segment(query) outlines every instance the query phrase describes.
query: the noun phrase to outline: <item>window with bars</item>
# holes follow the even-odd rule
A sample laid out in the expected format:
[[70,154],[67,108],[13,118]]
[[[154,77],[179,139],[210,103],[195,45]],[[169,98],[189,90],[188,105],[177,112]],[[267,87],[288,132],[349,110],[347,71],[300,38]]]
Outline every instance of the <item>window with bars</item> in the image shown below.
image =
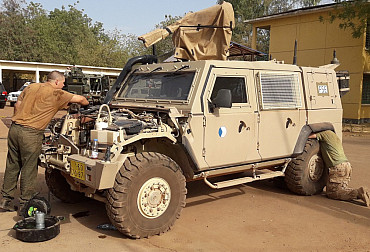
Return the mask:
[[297,108],[301,107],[301,96],[299,82],[299,77],[298,73],[260,73],[260,93],[262,104],[262,109],[282,109]]
[[363,77],[363,81],[362,96],[362,104],[370,104],[370,76],[368,73],[366,76],[366,73]]

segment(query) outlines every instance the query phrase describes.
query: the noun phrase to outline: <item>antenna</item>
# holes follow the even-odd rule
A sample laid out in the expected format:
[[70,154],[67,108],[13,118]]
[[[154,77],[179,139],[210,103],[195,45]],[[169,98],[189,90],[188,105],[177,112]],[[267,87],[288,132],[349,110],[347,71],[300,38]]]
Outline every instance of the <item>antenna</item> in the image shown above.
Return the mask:
[[156,46],[154,43],[152,46],[152,54],[155,55],[156,55]]
[[295,40],[294,51],[293,61],[293,65],[297,65],[297,40]]
[[336,56],[336,51],[334,48],[333,53],[333,61],[332,59],[331,64],[340,64],[340,63]]

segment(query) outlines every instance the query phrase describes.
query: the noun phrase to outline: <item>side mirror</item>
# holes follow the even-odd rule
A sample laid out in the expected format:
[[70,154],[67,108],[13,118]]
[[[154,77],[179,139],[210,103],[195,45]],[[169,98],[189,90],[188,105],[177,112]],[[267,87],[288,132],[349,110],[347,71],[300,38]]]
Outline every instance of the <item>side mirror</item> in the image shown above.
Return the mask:
[[232,106],[232,97],[231,90],[227,89],[220,89],[217,93],[216,97],[211,101],[214,108],[231,108]]

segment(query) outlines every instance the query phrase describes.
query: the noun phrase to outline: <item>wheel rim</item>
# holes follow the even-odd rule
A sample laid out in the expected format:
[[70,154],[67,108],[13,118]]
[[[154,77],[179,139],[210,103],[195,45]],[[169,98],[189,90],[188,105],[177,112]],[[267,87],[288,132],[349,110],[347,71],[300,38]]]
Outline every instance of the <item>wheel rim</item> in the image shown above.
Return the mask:
[[162,178],[156,177],[150,179],[143,184],[139,191],[137,201],[138,208],[140,213],[145,217],[151,219],[157,218],[165,212],[169,205],[171,197],[171,190],[169,184]]
[[317,182],[322,176],[324,170],[324,166],[322,158],[316,154],[312,156],[309,162],[309,176],[312,181]]

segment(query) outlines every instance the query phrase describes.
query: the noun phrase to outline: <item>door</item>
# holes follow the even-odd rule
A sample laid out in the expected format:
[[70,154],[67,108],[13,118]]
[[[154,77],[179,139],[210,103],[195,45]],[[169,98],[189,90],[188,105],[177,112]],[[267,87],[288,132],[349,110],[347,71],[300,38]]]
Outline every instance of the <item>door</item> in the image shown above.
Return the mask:
[[[232,165],[261,160],[257,150],[257,115],[256,100],[252,78],[252,71],[243,69],[213,68],[205,97],[206,108],[204,114],[204,132],[203,157],[210,168]],[[230,89],[232,96],[232,108],[212,108],[211,102],[216,96],[220,89]]]
[[308,96],[309,101],[308,105],[310,109],[317,109],[332,108],[330,109],[340,108],[340,97],[336,96],[336,92],[335,92],[338,87],[333,85],[337,85],[336,81],[334,84],[333,80],[336,80],[335,72],[329,72],[324,69],[320,71],[315,69],[315,71],[311,70],[306,72],[308,73],[304,76],[307,78],[309,98]]
[[259,96],[259,108],[260,112],[259,125],[258,144],[259,152],[263,160],[273,159],[292,155],[301,129],[305,123],[305,112],[303,102],[303,93],[301,83],[300,72],[288,72],[282,71],[278,72],[262,71],[256,72],[256,78]]

